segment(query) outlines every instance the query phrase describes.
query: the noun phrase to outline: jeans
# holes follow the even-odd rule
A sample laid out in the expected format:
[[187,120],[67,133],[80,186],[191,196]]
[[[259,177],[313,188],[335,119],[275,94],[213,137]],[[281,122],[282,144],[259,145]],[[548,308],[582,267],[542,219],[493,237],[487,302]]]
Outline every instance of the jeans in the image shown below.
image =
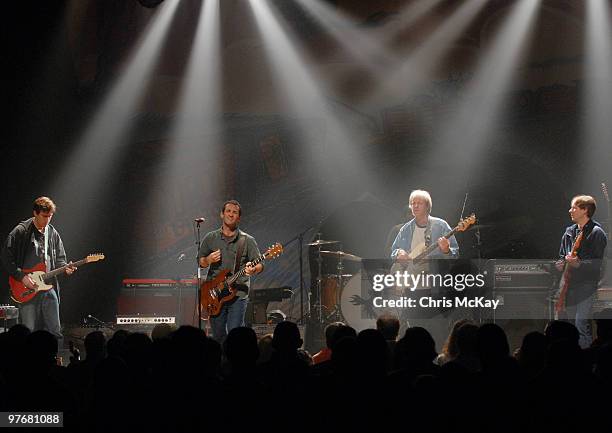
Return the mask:
[[588,348],[592,343],[593,338],[591,321],[592,315],[591,311],[596,293],[593,294],[580,299],[573,303],[568,303],[566,310],[567,310],[567,317],[570,322],[573,318],[575,325],[579,332],[579,343],[581,348]]
[[59,303],[56,291],[53,289],[48,291],[39,293],[30,301],[24,304],[19,304],[19,322],[28,327],[31,331],[42,330],[48,331],[60,340],[62,338],[59,314]]
[[238,298],[230,304],[225,304],[222,308],[220,314],[214,318],[210,318],[210,324],[214,339],[220,343],[222,343],[229,332],[233,329],[239,327],[244,326],[244,319],[248,300]]

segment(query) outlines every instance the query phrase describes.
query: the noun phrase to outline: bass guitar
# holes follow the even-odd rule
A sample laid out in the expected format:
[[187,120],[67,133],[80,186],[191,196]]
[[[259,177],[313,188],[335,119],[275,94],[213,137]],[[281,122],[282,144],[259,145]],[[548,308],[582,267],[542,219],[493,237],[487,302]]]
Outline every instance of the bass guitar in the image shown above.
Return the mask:
[[[234,287],[235,282],[246,273],[246,265],[234,274],[230,275],[231,270],[227,269],[222,270],[213,280],[202,283],[200,290],[200,299],[202,311],[207,312],[209,317],[217,317],[220,313],[223,305],[234,300],[237,296],[238,289]],[[265,253],[251,262],[253,267],[265,260],[276,258],[283,252],[283,247],[280,243],[276,243],[267,249]]]
[[[557,316],[563,311],[565,310],[566,304],[566,299],[571,277],[571,268],[568,262],[564,263],[564,267],[561,279],[559,295],[555,303],[555,312]],[[571,254],[572,258],[577,256],[577,252],[580,247],[583,237],[583,231],[580,231],[576,239],[572,248]]]
[[[37,293],[47,291],[52,289],[53,285],[48,283],[56,276],[65,272],[69,265],[65,265],[49,272],[45,272],[46,268],[45,263],[40,263],[30,269],[24,269],[23,272],[29,276],[37,286],[32,289],[28,288],[20,281],[9,275],[9,284],[11,292],[11,298],[18,303],[26,303],[35,297]],[[105,258],[104,254],[97,253],[89,255],[83,259],[73,263],[69,266],[78,267],[88,263],[96,262]]]
[[[401,265],[411,262],[415,264],[422,262],[433,252],[438,248],[437,242],[433,242],[426,248],[424,243],[422,243],[411,250],[408,254],[408,259],[398,260],[397,264]],[[470,216],[463,219],[458,222],[457,226],[443,236],[448,239],[457,233],[465,231],[476,222],[476,218],[475,214],[471,214]]]

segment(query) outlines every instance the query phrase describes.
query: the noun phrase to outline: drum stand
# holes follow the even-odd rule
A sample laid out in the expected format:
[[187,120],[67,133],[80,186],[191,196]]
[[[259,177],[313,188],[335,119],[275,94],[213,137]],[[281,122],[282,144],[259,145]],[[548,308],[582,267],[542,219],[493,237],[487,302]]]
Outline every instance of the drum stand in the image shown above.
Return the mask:
[[330,313],[325,317],[325,322],[336,322],[342,320],[342,315],[340,309],[341,295],[343,287],[343,281],[344,269],[342,256],[339,257],[336,269],[337,269],[337,286],[335,303],[334,307]]

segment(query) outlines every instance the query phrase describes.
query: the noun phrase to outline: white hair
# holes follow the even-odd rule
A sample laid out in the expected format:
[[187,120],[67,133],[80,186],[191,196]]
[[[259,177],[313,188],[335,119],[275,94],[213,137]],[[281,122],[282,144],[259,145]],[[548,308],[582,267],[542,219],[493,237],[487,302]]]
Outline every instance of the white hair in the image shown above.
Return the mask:
[[428,191],[422,190],[413,190],[410,195],[409,200],[409,206],[411,207],[412,202],[414,198],[421,198],[425,200],[427,202],[428,206],[428,211],[430,214],[432,207],[432,200],[430,195]]

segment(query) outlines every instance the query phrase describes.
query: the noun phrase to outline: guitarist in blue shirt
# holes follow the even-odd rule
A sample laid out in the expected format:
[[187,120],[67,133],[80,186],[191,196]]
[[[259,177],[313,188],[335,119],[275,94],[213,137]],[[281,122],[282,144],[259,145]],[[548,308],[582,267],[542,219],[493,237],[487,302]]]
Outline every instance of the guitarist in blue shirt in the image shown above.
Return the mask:
[[[598,222],[591,219],[596,209],[596,201],[592,196],[580,195],[572,198],[569,214],[573,224],[568,227],[562,237],[558,260],[556,266],[559,271],[564,271],[564,280],[567,280],[567,296],[562,304],[557,309],[565,312],[568,319],[574,320],[580,334],[580,346],[584,348],[589,347],[592,341],[591,310],[597,289],[607,242],[607,235]],[[572,254],[577,238],[582,233],[580,244],[575,255]]]
[[391,248],[391,258],[395,260],[406,260],[415,258],[430,245],[433,239],[439,247],[429,254],[428,257],[433,258],[454,258],[458,257],[459,249],[456,239],[452,235],[449,240],[443,236],[452,230],[445,220],[431,216],[432,200],[430,195],[427,191],[421,190],[414,190],[411,194],[409,200],[410,209],[414,218],[405,224],[400,230]]

